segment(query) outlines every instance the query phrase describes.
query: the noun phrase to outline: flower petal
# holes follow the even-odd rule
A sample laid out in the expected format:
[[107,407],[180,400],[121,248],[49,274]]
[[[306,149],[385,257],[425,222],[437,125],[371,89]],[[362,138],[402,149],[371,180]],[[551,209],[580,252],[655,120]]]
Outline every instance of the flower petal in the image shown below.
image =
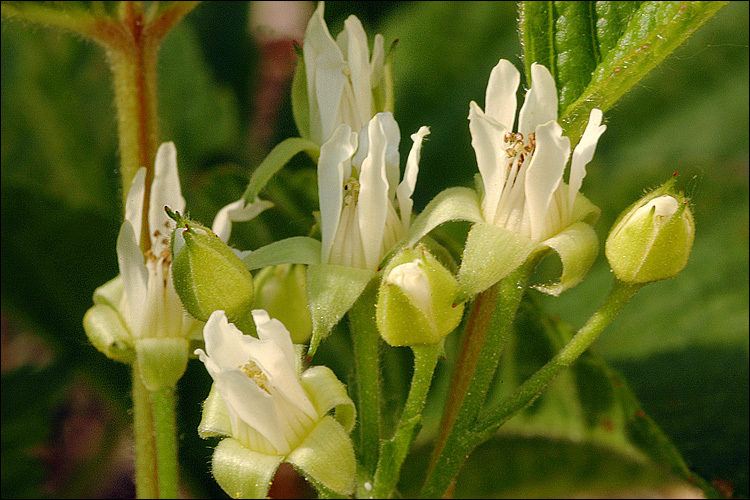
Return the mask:
[[370,82],[371,78],[370,71],[370,59],[366,33],[360,21],[356,16],[351,15],[345,20],[344,29],[337,38],[337,42],[348,64],[351,85],[353,93],[354,115],[355,120],[352,124],[356,132],[357,124],[363,125],[369,120],[373,113],[372,108],[372,99]]
[[592,160],[599,138],[606,129],[606,125],[601,125],[603,115],[601,110],[596,108],[591,110],[589,122],[581,138],[572,155],[569,183],[568,200],[569,206],[572,210],[576,197],[586,173],[585,167]]
[[138,244],[136,235],[130,222],[126,219],[122,224],[118,235],[117,246],[118,263],[124,286],[124,296],[127,302],[127,312],[121,312],[133,336],[137,337],[141,333],[143,308],[147,297],[148,283],[148,271],[144,262],[144,257]]
[[328,262],[342,210],[344,180],[349,174],[351,167],[351,159],[357,149],[357,136],[348,125],[342,124],[336,130],[331,138],[322,145],[318,165],[318,175],[322,241],[321,256],[321,262]]
[[540,64],[534,63],[531,68],[532,85],[526,96],[525,101],[520,112],[518,130],[525,138],[539,126],[550,121],[557,121],[558,102],[555,81],[548,69]]
[[472,143],[477,159],[477,163],[484,187],[484,193],[482,201],[482,207],[485,219],[489,222],[494,222],[501,195],[507,179],[507,156],[504,151],[504,137],[509,130],[500,123],[487,116],[473,100],[470,104],[470,111],[469,115]]
[[531,239],[537,241],[541,240],[549,226],[547,219],[547,212],[553,195],[560,185],[565,167],[570,153],[570,140],[562,135],[562,129],[557,122],[551,121],[536,128],[536,150],[532,157],[525,176],[525,216],[530,232]]
[[425,136],[430,133],[429,127],[423,126],[416,133],[411,135],[413,144],[407,159],[403,180],[398,186],[396,193],[404,233],[408,232],[411,220],[411,214],[413,205],[412,196],[414,192],[419,168],[422,144]]
[[324,20],[324,2],[320,2],[308,24],[303,44],[303,51],[307,78],[309,107],[310,131],[311,139],[316,143],[321,144],[330,137],[336,124],[345,84],[347,80],[343,73],[346,64],[339,47],[333,39]]
[[486,93],[485,110],[486,115],[492,118],[502,125],[508,130],[513,130],[517,105],[517,99],[516,94],[520,81],[520,73],[510,61],[501,59],[491,72]]
[[256,309],[251,312],[255,322],[260,340],[253,340],[250,346],[252,359],[259,365],[269,380],[287,399],[291,403],[303,411],[313,419],[317,420],[318,415],[299,382],[296,369],[296,357],[290,334],[284,325],[277,319],[271,319],[267,312],[263,310]]
[[370,121],[368,129],[369,149],[360,169],[360,188],[357,206],[359,225],[366,267],[372,269],[377,268],[381,255],[381,250],[389,200],[388,195],[389,186],[386,174],[386,158],[387,138],[382,121],[384,117],[379,113]]
[[181,193],[180,183],[177,164],[177,152],[173,142],[165,142],[159,148],[156,156],[153,182],[151,186],[151,194],[149,208],[149,229],[152,235],[157,231],[166,236],[170,227],[173,227],[174,223],[166,214],[164,207],[168,206],[174,211],[184,213],[185,201]]
[[231,233],[231,226],[232,222],[238,222],[249,221],[266,209],[273,207],[274,203],[256,197],[254,201],[246,204],[244,198],[238,200],[223,207],[217,214],[214,219],[212,226],[212,230],[222,241],[227,242]]
[[140,245],[140,239],[142,227],[143,206],[145,191],[145,183],[146,167],[139,168],[134,177],[127,195],[125,213],[125,218],[131,225],[136,236],[136,245]]

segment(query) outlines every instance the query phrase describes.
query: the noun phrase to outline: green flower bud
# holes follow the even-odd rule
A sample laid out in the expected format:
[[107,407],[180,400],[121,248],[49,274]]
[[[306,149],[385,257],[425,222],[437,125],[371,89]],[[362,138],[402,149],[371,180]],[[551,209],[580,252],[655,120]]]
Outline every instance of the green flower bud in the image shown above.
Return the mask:
[[635,283],[646,283],[673,277],[685,267],[693,244],[695,229],[695,223],[688,205],[688,200],[681,192],[677,193],[673,191],[674,178],[661,187],[648,194],[634,204],[620,216],[613,226],[606,242],[605,253],[612,269],[618,279],[624,282]]
[[253,278],[251,273],[234,252],[210,230],[204,226],[167,209],[168,214],[178,223],[173,233],[171,243],[173,260],[172,265],[173,280],[175,288],[185,309],[198,320],[206,321],[214,310],[224,310],[229,321],[236,324],[244,331],[248,329],[253,330],[250,314],[253,303]]
[[457,279],[421,244],[415,249],[404,249],[394,256],[385,269],[379,291],[376,312],[377,325],[381,335],[386,342],[393,346],[433,345],[439,342],[459,325],[463,311],[463,304],[454,306],[458,285]]
[[307,342],[312,334],[312,321],[308,306],[305,266],[298,264],[281,264],[263,268],[255,277],[254,283],[256,292],[253,309],[265,309],[270,316],[282,322],[290,332],[293,343],[300,344]]

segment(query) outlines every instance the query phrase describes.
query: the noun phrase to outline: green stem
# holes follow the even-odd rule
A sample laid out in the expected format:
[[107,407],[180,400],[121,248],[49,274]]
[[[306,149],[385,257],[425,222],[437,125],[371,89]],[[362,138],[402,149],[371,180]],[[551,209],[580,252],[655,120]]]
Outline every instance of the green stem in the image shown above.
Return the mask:
[[366,477],[372,478],[375,472],[378,458],[378,449],[380,441],[380,360],[379,356],[380,338],[375,321],[375,302],[378,286],[378,280],[372,280],[349,313],[350,327],[354,351],[357,389],[358,437],[358,448],[361,464]]
[[147,389],[141,378],[138,361],[133,363],[133,375],[132,380],[133,390],[136,471],[135,476],[137,498],[178,498],[177,448],[177,439],[175,409],[175,397],[173,388],[160,389],[152,392]]
[[178,498],[177,438],[175,407],[175,397],[174,388],[165,388],[149,393],[152,406],[153,423],[155,438],[156,463],[157,465],[159,498]]
[[409,393],[396,430],[392,438],[381,443],[379,462],[374,478],[374,486],[371,493],[373,498],[390,498],[399,479],[401,467],[412,443],[418,432],[421,425],[422,413],[440,352],[442,348],[440,344],[427,346],[413,346],[414,360],[414,370]]
[[464,332],[461,349],[448,393],[449,397],[446,404],[423,491],[423,495],[431,496],[434,492],[430,486],[438,464],[442,461],[454,462],[463,460],[456,451],[465,432],[474,422],[484,401],[501,355],[512,330],[513,321],[536,261],[532,259],[492,287],[478,295],[472,304]]
[[157,498],[158,494],[156,454],[156,447],[153,430],[153,418],[149,393],[140,377],[140,371],[136,360],[132,366],[132,388],[135,446],[135,474],[136,498]]
[[570,365],[586,350],[640,288],[643,284],[625,284],[618,281],[601,307],[566,345],[543,367],[530,378],[512,395],[493,408],[480,415],[477,423],[462,436],[453,441],[454,447],[448,460],[439,460],[422,493],[422,497],[437,497],[447,490],[469,454],[480,444],[489,439],[496,430],[509,419],[528,406],[537,398],[553,378]]
[[517,389],[515,393],[499,404],[483,414],[473,432],[477,445],[489,437],[508,419],[531,404],[560,372],[571,365],[593,342],[614,319],[623,307],[628,303],[643,284],[629,284],[617,281],[601,307],[576,334],[553,358]]

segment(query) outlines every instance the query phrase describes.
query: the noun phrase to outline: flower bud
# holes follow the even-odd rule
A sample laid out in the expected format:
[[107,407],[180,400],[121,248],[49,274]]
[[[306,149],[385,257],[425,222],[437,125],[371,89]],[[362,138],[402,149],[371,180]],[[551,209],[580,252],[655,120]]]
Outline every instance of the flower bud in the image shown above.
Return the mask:
[[308,306],[305,266],[298,264],[282,264],[263,268],[254,278],[255,291],[254,308],[267,310],[271,318],[277,319],[283,323],[290,332],[293,343],[300,344],[307,342],[312,334],[312,321]]
[[458,326],[462,317],[463,305],[453,306],[458,288],[457,280],[423,245],[413,249],[404,249],[393,258],[385,269],[378,296],[376,319],[380,334],[387,343],[393,346],[409,346],[422,344],[433,345],[440,341]]
[[693,244],[695,229],[695,223],[689,207],[687,198],[681,193],[674,192],[672,179],[659,188],[643,197],[622,214],[614,224],[606,242],[605,253],[612,269],[618,279],[624,282],[635,283],[646,283],[673,277],[685,267]]
[[229,321],[238,325],[241,329],[252,328],[249,316],[253,302],[253,278],[251,273],[234,252],[209,229],[200,224],[167,210],[169,214],[177,223],[171,242],[173,259],[172,266],[173,279],[175,288],[185,309],[198,320],[206,321],[214,310],[224,310]]

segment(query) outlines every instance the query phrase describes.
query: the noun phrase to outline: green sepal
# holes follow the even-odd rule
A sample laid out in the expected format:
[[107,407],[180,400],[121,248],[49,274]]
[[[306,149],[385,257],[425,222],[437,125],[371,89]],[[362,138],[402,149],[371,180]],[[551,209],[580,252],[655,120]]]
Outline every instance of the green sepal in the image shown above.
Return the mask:
[[402,246],[413,246],[416,242],[433,229],[444,222],[459,220],[477,222],[482,220],[479,198],[475,190],[463,187],[453,187],[442,191],[432,199],[421,213],[414,220],[411,224],[405,242]]
[[[463,311],[463,305],[454,306],[458,285],[455,277],[427,250],[426,246],[420,244],[416,249],[404,249],[394,256],[384,270],[378,293],[376,312],[376,321],[381,337],[391,346],[435,345],[440,342],[459,325]],[[411,296],[409,290],[389,280],[391,273],[397,266],[418,262],[418,274],[424,281],[420,284],[426,286],[427,290],[420,288],[417,292],[421,297]]]
[[538,290],[551,295],[557,296],[564,291],[578,284],[585,276],[598,255],[599,247],[598,237],[592,226],[584,222],[576,222],[560,233],[544,241],[540,245],[550,248],[558,254],[562,263],[562,274],[558,283],[539,285],[533,285]]
[[93,298],[94,304],[105,304],[119,311],[119,309],[124,291],[124,283],[121,275],[119,275],[100,286],[94,291]]
[[253,172],[243,196],[246,203],[250,203],[254,202],[271,177],[287,164],[294,156],[301,152],[307,153],[313,161],[317,163],[320,150],[319,145],[308,139],[300,137],[292,137],[284,140],[273,148],[271,151],[261,163]]
[[316,264],[308,266],[307,279],[308,301],[313,323],[313,331],[308,352],[308,356],[312,357],[321,341],[328,335],[331,330],[354,304],[370,280],[377,274],[373,270],[327,264]]
[[107,304],[100,303],[93,306],[85,313],[83,320],[83,326],[89,340],[95,348],[111,359],[125,363],[132,363],[135,358],[135,350],[132,337],[130,333],[117,310]]
[[274,265],[289,263],[304,264],[320,264],[321,246],[320,241],[309,237],[297,236],[274,242],[258,249],[243,257],[242,261],[248,269],[252,270]]
[[346,432],[351,432],[356,420],[356,407],[346,391],[346,387],[336,376],[330,368],[321,365],[312,367],[303,372],[300,378],[300,382],[319,415],[323,416],[334,409],[334,417],[343,427]]
[[324,416],[301,443],[287,456],[285,461],[293,465],[301,474],[318,488],[322,487],[342,495],[349,495],[354,492],[356,467],[356,461],[351,440],[345,428],[331,416]]
[[202,406],[202,416],[198,428],[198,434],[203,439],[214,437],[223,437],[232,435],[231,428],[231,422],[226,405],[217,388],[215,383],[213,383],[208,396]]
[[144,338],[136,340],[135,345],[137,360],[141,378],[147,389],[152,392],[166,388],[174,388],[186,370],[188,357],[188,341],[183,338],[171,337],[173,338]]
[[460,288],[456,299],[457,303],[465,301],[476,294],[488,288],[524,263],[537,244],[530,239],[503,228],[482,222],[478,222],[472,226],[466,241],[458,277]]
[[233,438],[226,438],[219,443],[214,451],[212,461],[212,473],[219,486],[232,498],[266,498],[274,475],[283,457],[275,455],[265,455],[244,447],[240,442]]

